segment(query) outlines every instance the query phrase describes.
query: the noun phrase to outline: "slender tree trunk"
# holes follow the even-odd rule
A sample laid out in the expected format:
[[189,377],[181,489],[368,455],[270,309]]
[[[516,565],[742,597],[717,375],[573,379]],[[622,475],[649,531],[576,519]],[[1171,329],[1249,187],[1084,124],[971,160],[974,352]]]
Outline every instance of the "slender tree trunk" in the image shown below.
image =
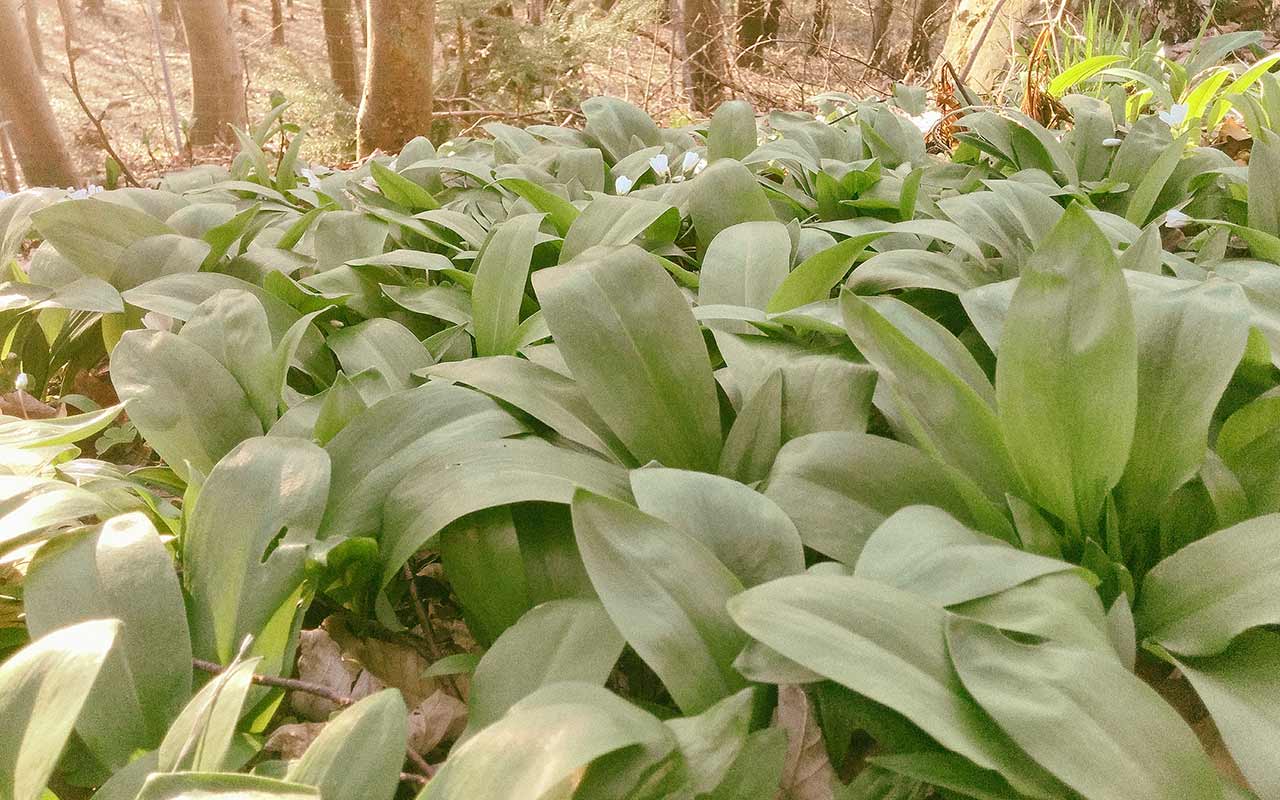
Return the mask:
[[877,66],[882,66],[892,46],[887,37],[894,7],[894,0],[871,0],[871,24],[869,48],[869,62]]
[[781,0],[739,0],[737,8],[737,39],[739,50],[737,60],[740,65],[757,66],[762,63],[761,49],[776,38],[777,26],[780,15]]
[[692,76],[692,105],[694,110],[701,113],[709,113],[718,106],[724,95],[728,67],[723,16],[718,0],[684,0],[685,37]]
[[218,141],[232,141],[234,137],[229,126],[245,126],[247,122],[246,100],[243,67],[225,4],[215,0],[179,0],[181,15],[190,54],[192,78],[193,120],[188,137],[194,146]]
[[528,0],[526,9],[528,22],[532,25],[541,25],[546,11],[546,0]]
[[22,0],[24,8],[24,14],[29,44],[37,70],[44,72],[44,62],[43,51],[39,21],[39,8],[37,0]]
[[176,0],[161,0],[160,7],[160,18],[171,24],[175,24],[179,23],[179,15]]
[[354,106],[360,103],[360,90],[352,35],[351,16],[351,0],[321,0],[321,6],[325,36],[331,76],[343,97]]
[[357,23],[360,33],[360,47],[367,48],[369,43],[368,30],[368,23],[367,8],[365,0],[354,0],[353,6],[355,6]]
[[16,193],[20,188],[17,166],[11,143],[7,134],[7,127],[4,120],[0,117],[0,162],[3,166],[3,188],[10,193]]
[[924,71],[930,66],[931,58],[932,40],[947,18],[946,12],[950,4],[949,0],[919,0],[913,17],[911,38],[905,59],[905,67],[916,72]]
[[414,136],[429,134],[431,125],[433,32],[435,13],[435,0],[367,0],[369,43],[367,54],[365,83],[357,121],[357,153],[363,158],[377,149],[395,153]]
[[104,0],[82,0],[81,9],[89,13],[100,14],[104,11]]
[[0,87],[0,116],[10,121],[7,132],[28,185],[68,186],[77,183],[69,152],[57,126],[43,83],[35,65],[24,23],[21,19],[16,0],[0,0]]
[[272,42],[273,46],[283,46],[285,43],[285,35],[284,20],[282,0],[271,0],[272,32]]
[[1012,43],[1027,36],[1035,19],[1044,17],[1044,6],[1042,0],[959,0],[948,32],[942,56],[953,65],[966,85],[980,92],[989,93],[996,89],[1010,62]]
[[677,62],[680,73],[682,91],[687,98],[693,98],[693,88],[692,67],[690,63],[684,12],[684,0],[670,0],[669,7],[669,14],[672,30],[672,53]]
[[820,52],[825,42],[825,37],[830,18],[830,13],[828,0],[815,0],[811,24],[808,29],[809,33],[809,44],[808,51],[813,56]]

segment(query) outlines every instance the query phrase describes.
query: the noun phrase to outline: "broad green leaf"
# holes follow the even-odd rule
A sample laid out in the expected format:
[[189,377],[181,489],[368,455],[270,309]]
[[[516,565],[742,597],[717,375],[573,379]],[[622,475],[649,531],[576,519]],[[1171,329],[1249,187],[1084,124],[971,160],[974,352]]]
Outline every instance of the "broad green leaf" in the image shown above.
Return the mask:
[[677,747],[674,735],[655,718],[600,687],[591,684],[570,682],[547,685],[517,703],[499,720],[454,749],[445,764],[419,796],[420,800],[509,800],[514,797],[567,797],[573,776],[596,759],[624,748],[642,745],[669,752]]
[[1222,653],[1211,657],[1175,659],[1175,663],[1208,710],[1230,753],[1251,787],[1263,797],[1272,797],[1280,793],[1280,769],[1270,745],[1280,733],[1280,690],[1275,677],[1280,673],[1280,635],[1272,631],[1254,630],[1241,635]]
[[459,741],[464,741],[500,719],[513,705],[543,686],[564,681],[574,681],[602,685],[615,666],[625,643],[599,601],[587,599],[560,599],[541,604],[526,612],[517,623],[506,630],[480,660],[471,678],[467,727]]
[[337,356],[344,372],[352,376],[370,368],[377,370],[385,383],[388,394],[413,388],[415,382],[412,376],[414,371],[429,366],[432,360],[428,351],[406,327],[390,319],[376,318],[336,331],[325,340]]
[[831,292],[846,276],[856,260],[870,243],[886,235],[887,231],[879,230],[853,236],[834,246],[818,252],[799,264],[778,287],[768,302],[766,310],[772,313],[788,311],[809,303],[827,298]]
[[1123,56],[1114,54],[1103,54],[1081,60],[1053,78],[1048,85],[1048,92],[1055,97],[1061,97],[1069,89],[1080,83],[1089,79],[1104,69],[1124,60]]
[[408,715],[401,694],[396,689],[384,689],[351,705],[328,723],[299,760],[291,765],[286,776],[287,781],[316,787],[324,800],[391,800],[399,783],[400,767],[404,760],[404,744],[408,735]]
[[885,585],[853,577],[804,575],[784,578],[746,591],[728,602],[733,619],[755,639],[801,665],[903,715],[943,745],[983,767],[1000,771],[1019,791],[1039,797],[1061,797],[1053,791],[1055,782],[1016,747],[965,692],[948,658],[944,632],[949,616],[942,608],[916,596]]
[[530,606],[525,584],[525,574],[515,527],[508,507],[496,507],[475,512],[451,523],[440,532],[439,545],[442,565],[449,578],[452,589],[463,609],[469,629],[482,645],[491,645],[501,633],[517,621]]
[[565,235],[560,260],[565,264],[595,246],[616,247],[628,245],[641,236],[663,243],[672,242],[679,232],[680,217],[675,208],[667,204],[633,197],[615,197],[598,195],[575,220]]
[[169,773],[185,771],[216,771],[227,767],[234,734],[252,683],[253,673],[260,660],[255,658],[236,662],[210,680],[186,705],[171,725],[158,750],[158,772]]
[[1280,526],[1280,515],[1273,514],[1248,520],[1187,545],[1153,567],[1143,581],[1134,613],[1140,640],[1148,639],[1182,656],[1210,656],[1224,651],[1235,637],[1253,627],[1280,623],[1280,573],[1274,564],[1280,556],[1273,543]]
[[261,776],[207,771],[183,771],[172,773],[156,772],[149,776],[136,800],[320,800],[321,794],[317,789],[310,786],[273,779]]
[[30,449],[52,447],[74,443],[93,436],[109,426],[120,414],[123,406],[113,405],[96,411],[48,419],[32,419],[0,418],[0,447],[26,448]]
[[690,787],[699,794],[712,791],[725,779],[746,742],[753,712],[756,690],[748,688],[722,700],[699,715],[668,720],[665,724],[673,731],[679,747],[692,773]]
[[1046,574],[1072,569],[1068,563],[1021,551],[998,539],[978,533],[962,525],[946,512],[927,506],[914,506],[896,512],[875,530],[865,543],[854,570],[854,576],[876,581],[908,591],[947,606],[998,593]]
[[588,99],[580,105],[586,119],[585,132],[605,154],[610,162],[616,162],[636,149],[661,144],[661,132],[648,114],[630,103],[615,97],[602,96]]
[[250,293],[234,290],[223,290],[201,303],[179,333],[181,338],[201,347],[226,368],[240,386],[259,418],[264,432],[275,422],[280,401],[280,387],[276,381],[271,336],[265,312],[260,302]]
[[242,441],[263,434],[262,423],[241,386],[219,362],[199,345],[165,331],[138,330],[126,333],[111,355],[111,379],[133,422],[151,446],[180,478],[187,481],[191,468],[206,475],[220,458]]
[[991,534],[995,511],[974,484],[965,485],[965,478],[912,446],[884,438],[863,434],[829,432],[813,434],[790,441],[782,447],[764,484],[764,494],[780,506],[796,525],[804,545],[851,566],[855,563],[867,538],[892,513],[907,506],[921,504],[940,507],[970,526]]
[[633,461],[625,448],[587,401],[577,383],[568,377],[528,360],[507,356],[495,356],[434,365],[425,372],[430,377],[457,382],[481,391],[530,415],[562,436],[606,456],[612,456],[625,464]]
[[1116,484],[1125,468],[1133,435],[1137,396],[1137,366],[1133,317],[1126,285],[1107,240],[1081,208],[1070,208],[1024,268],[1004,325],[996,371],[996,387],[1001,421],[1011,458],[1036,503],[1063,519],[1072,531],[1093,532],[1107,492]]
[[[525,426],[484,395],[464,388],[431,382],[424,386],[394,394],[375,403],[348,423],[326,446],[332,465],[330,493],[319,538],[364,536],[375,533],[382,527],[382,512],[388,493],[427,456],[449,445],[498,439],[525,431]],[[404,559],[389,567],[393,575]]]
[[470,513],[509,504],[537,501],[568,505],[578,487],[623,500],[632,499],[626,470],[614,464],[570,449],[555,447],[537,439],[496,439],[492,441],[440,444],[432,448],[430,453],[405,466],[403,480],[386,494],[380,542],[384,560],[384,583],[394,575],[407,558],[432,541],[449,524]]
[[718,472],[743,483],[752,483],[762,480],[768,473],[782,444],[783,428],[783,372],[775,371],[744,400],[725,439]]
[[6,721],[0,732],[0,795],[9,800],[37,800],[41,798],[86,699],[121,627],[117,620],[94,620],[58,630],[40,637],[0,664],[0,717]]
[[187,509],[187,528],[183,541],[184,580],[190,596],[193,650],[198,657],[228,664],[247,635],[259,636],[302,581],[308,544],[315,539],[329,489],[330,464],[326,451],[307,441],[281,437],[262,437],[248,440],[219,461],[205,479],[194,509]]
[[510,189],[530,203],[539,211],[545,213],[560,236],[564,237],[581,212],[569,201],[545,188],[530,181],[518,178],[505,178],[498,181],[500,185]]
[[392,202],[409,210],[415,212],[440,208],[440,204],[426,188],[379,163],[375,158],[368,161],[372,177],[385,197]]
[[[994,394],[981,370],[962,345],[941,326],[903,302],[890,298],[861,299],[848,292],[841,297],[846,330],[859,351],[873,364],[890,391],[893,412],[889,417],[901,421],[908,438],[925,450],[973,478],[994,501],[1011,492],[1018,493],[1021,485],[1009,455],[994,407]],[[958,367],[952,369],[936,353]]]
[[712,162],[725,158],[736,159],[740,161],[748,157],[757,145],[757,129],[754,111],[749,103],[739,100],[731,100],[720,105],[712,116],[707,137],[708,148],[707,159]]
[[779,787],[787,751],[788,740],[785,731],[775,726],[752,732],[747,738],[722,783],[708,796],[708,800],[753,800],[764,797],[774,797]]
[[196,272],[210,255],[210,246],[202,240],[170,233],[140,239],[122,250],[115,270],[110,276],[110,284],[123,292],[154,279],[173,274]]
[[98,760],[112,769],[122,768],[137,750],[158,747],[169,724],[187,700],[191,689],[191,647],[182,595],[171,556],[152,525],[142,513],[134,513],[113,518],[102,525],[59,538],[40,550],[29,569],[22,593],[27,626],[33,636],[40,636],[65,626],[94,619],[117,618],[123,623],[105,670],[95,684],[77,721],[77,732]]
[[1016,643],[993,627],[954,617],[947,626],[947,648],[965,689],[1016,743],[1058,778],[1088,800],[1153,800],[1157,798],[1222,797],[1219,783],[1196,738],[1170,705],[1112,657],[1049,643],[1034,645]]
[[1189,131],[1168,145],[1152,163],[1144,166],[1145,171],[1131,197],[1125,215],[1126,219],[1136,225],[1143,226],[1149,221],[1157,199],[1175,170],[1186,151],[1186,144],[1191,132]]
[[86,198],[55,203],[32,213],[30,218],[40,235],[85,274],[109,279],[124,249],[147,237],[176,233],[173,229],[151,215],[125,205],[96,198]]
[[664,521],[699,541],[748,588],[775,578],[802,572],[804,568],[803,548],[794,524],[778,506],[763,495],[733,480],[710,474],[663,468],[647,468],[631,471],[631,487],[639,509]]
[[696,232],[700,250],[705,251],[721,231],[740,223],[754,221],[774,221],[776,217],[765,193],[750,170],[737,161],[726,157],[709,166],[689,184],[687,211]]
[[1117,503],[1125,522],[1144,519],[1154,523],[1159,508],[1180,485],[1194,477],[1205,457],[1212,414],[1244,352],[1248,334],[1248,307],[1243,291],[1230,283],[1210,282],[1167,293],[1148,293],[1135,298],[1134,309],[1138,354],[1138,403],[1133,442],[1128,462],[1117,489]]
[[1255,513],[1267,513],[1280,510],[1280,476],[1273,467],[1276,453],[1280,453],[1280,392],[1273,388],[1232,413],[1219,430],[1215,447],[1223,462],[1238,478]]
[[741,583],[704,544],[661,521],[617,500],[579,490],[572,502],[574,530],[587,572],[609,615],[630,644],[662,680],[675,702],[688,714],[699,713],[742,687],[743,681],[731,665],[746,640],[725,612],[725,602],[743,589]]
[[590,403],[639,461],[655,459],[667,466],[714,471],[721,446],[719,411],[706,345],[684,298],[653,257],[636,248],[627,248],[579,266],[562,267],[535,272],[534,283],[543,311],[565,361]]
[[477,259],[475,285],[472,289],[472,303],[477,355],[481,356],[514,354],[515,336],[520,320],[520,310],[542,214],[515,217],[495,227]]
[[366,213],[351,211],[332,211],[319,217],[313,230],[314,248],[317,260],[316,270],[322,272],[337,268],[353,260],[382,254],[388,234],[387,224]]
[[698,299],[699,305],[720,304],[738,305],[764,310],[770,299],[788,275],[791,255],[791,240],[786,226],[772,220],[740,223],[722,230],[708,247],[699,274]]
[[[950,610],[959,615],[978,620],[998,628],[1048,640],[1070,647],[1119,656],[1110,637],[1106,615],[1097,590],[1078,570],[1048,573],[997,593],[952,606]],[[1122,593],[1118,601],[1125,597]]]
[[55,535],[66,526],[77,524],[85,517],[106,517],[116,510],[100,495],[64,481],[30,476],[0,475],[0,532],[0,556],[5,556],[14,551]]
[[1280,139],[1265,136],[1254,139],[1249,161],[1248,176],[1248,227],[1276,237],[1280,237],[1280,190],[1275,185],[1274,177],[1280,173]]

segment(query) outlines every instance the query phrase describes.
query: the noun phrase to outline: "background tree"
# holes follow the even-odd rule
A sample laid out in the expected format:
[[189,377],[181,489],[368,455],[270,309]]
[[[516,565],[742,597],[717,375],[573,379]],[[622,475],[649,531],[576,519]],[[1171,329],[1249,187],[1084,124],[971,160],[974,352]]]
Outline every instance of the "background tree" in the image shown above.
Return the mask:
[[1010,43],[1026,38],[1031,30],[1031,23],[1045,14],[1043,0],[959,0],[952,18],[943,50],[943,57],[956,67],[966,85],[981,92],[992,92],[1008,65]]
[[739,56],[737,63],[750,66],[759,66],[763,61],[761,50],[765,46],[776,39],[781,18],[782,0],[739,0],[737,14]]
[[937,33],[950,19],[948,14],[952,0],[918,0],[913,17],[912,24],[911,37],[904,60],[905,69],[921,72],[929,68],[932,56],[932,40]]
[[724,80],[728,73],[728,63],[723,16],[719,0],[682,0],[685,38],[690,68],[692,88],[691,104],[695,112],[709,113],[718,105],[723,97],[725,88]]
[[271,0],[272,36],[272,44],[276,46],[283,46],[285,42],[284,20],[282,0]]
[[181,15],[190,54],[193,102],[193,119],[189,133],[191,143],[197,145],[235,139],[228,125],[243,126],[247,123],[247,114],[243,65],[233,34],[230,17],[224,4],[215,0],[179,0]]
[[331,76],[343,97],[354,106],[360,103],[360,86],[352,35],[351,10],[351,0],[321,0],[321,6],[327,51]]
[[44,71],[44,62],[39,19],[39,9],[37,0],[22,0],[23,7],[29,42],[32,52],[34,63],[39,71]]
[[18,0],[0,0],[0,87],[0,118],[8,120],[7,133],[28,185],[68,186],[77,183],[69,152],[59,131],[42,81],[34,61],[25,25],[17,5]]
[[434,0],[367,0],[366,8],[368,36],[365,83],[357,120],[357,152],[362,158],[377,149],[395,153],[414,136],[429,133],[431,121],[432,104]]

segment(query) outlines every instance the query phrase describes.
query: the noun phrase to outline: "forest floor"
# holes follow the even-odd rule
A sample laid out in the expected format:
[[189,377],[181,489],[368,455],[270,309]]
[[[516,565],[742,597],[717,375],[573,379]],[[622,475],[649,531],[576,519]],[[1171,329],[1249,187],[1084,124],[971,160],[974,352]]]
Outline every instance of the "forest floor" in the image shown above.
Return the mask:
[[[198,163],[225,162],[234,154],[231,148],[215,146],[188,153],[175,138],[161,60],[146,9],[149,0],[105,0],[103,13],[77,13],[72,34],[80,92],[94,115],[102,114],[102,124],[122,160],[142,179]],[[259,118],[277,92],[293,102],[288,117],[309,132],[303,157],[310,161],[338,165],[354,154],[355,108],[341,97],[329,77],[319,0],[290,0],[285,7],[284,46],[272,46],[270,4],[267,0],[235,0],[232,23],[245,63],[250,119]],[[891,84],[889,77],[863,64],[869,20],[863,3],[832,4],[837,9],[822,45],[815,46],[808,40],[804,10],[797,1],[795,17],[784,19],[779,42],[764,52],[765,63],[757,70],[733,66],[728,82],[734,95],[747,98],[761,109],[803,109],[808,98],[825,91],[845,91],[862,97],[884,92]],[[691,116],[680,86],[680,66],[671,51],[669,30],[656,23],[607,40],[599,37],[573,74],[570,92],[582,98],[604,93],[622,97],[648,110],[661,124],[678,124]],[[45,84],[55,113],[81,176],[100,183],[106,156],[99,134],[67,84],[68,66],[63,23],[53,2],[39,2]],[[506,116],[514,124],[565,121],[548,112],[523,113],[476,97],[451,97],[448,84],[437,87],[438,106],[450,114],[454,134]],[[158,19],[179,127],[190,112],[190,66],[181,24]],[[452,57],[449,26],[440,24],[437,65]],[[906,41],[906,12],[891,29],[890,41]],[[359,35],[355,36],[357,63],[364,64]],[[492,116],[478,112],[495,107],[503,109]]]

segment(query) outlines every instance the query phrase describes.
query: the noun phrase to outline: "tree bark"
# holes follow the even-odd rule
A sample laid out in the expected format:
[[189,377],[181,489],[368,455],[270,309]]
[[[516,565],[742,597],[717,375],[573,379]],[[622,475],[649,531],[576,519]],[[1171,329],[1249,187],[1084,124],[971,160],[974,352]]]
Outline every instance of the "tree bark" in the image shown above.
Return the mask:
[[350,13],[351,9],[351,0],[321,0],[321,6],[325,36],[331,76],[343,97],[354,106],[360,103],[360,86],[357,72]]
[[10,121],[7,132],[28,185],[70,186],[77,182],[68,149],[59,131],[43,83],[35,65],[24,23],[21,19],[16,0],[0,0],[0,76],[0,116]]
[[273,46],[284,46],[285,42],[285,33],[282,0],[271,0],[272,32],[272,42]]
[[937,32],[948,19],[946,12],[950,4],[949,0],[918,0],[912,23],[911,39],[906,55],[904,64],[907,69],[919,72],[926,70],[930,66],[931,58],[932,40]]
[[528,0],[526,9],[527,21],[532,25],[541,25],[546,11],[546,0]]
[[229,126],[245,126],[247,122],[246,100],[243,67],[225,4],[214,0],[179,0],[181,15],[191,59],[193,106],[193,121],[188,134],[192,145],[235,140]]
[[432,116],[432,65],[435,0],[367,0],[369,43],[367,51],[365,84],[357,121],[357,153],[363,158],[377,149],[397,153],[403,145],[415,136],[429,134]]
[[990,93],[995,89],[1009,66],[1012,43],[1028,36],[1034,19],[1043,17],[1044,7],[1042,0],[959,0],[951,24],[943,49],[943,57],[955,67],[966,86],[983,93]]
[[683,0],[683,15],[685,26],[685,36],[692,81],[691,105],[698,113],[709,113],[718,106],[724,95],[728,64],[723,17],[718,0]]
[[808,27],[808,36],[809,42],[808,51],[811,56],[819,53],[825,43],[826,33],[830,18],[830,13],[828,0],[815,0],[812,17]]
[[870,9],[871,23],[868,61],[877,66],[883,65],[891,47],[887,37],[894,7],[894,0],[872,0]]
[[43,51],[39,21],[39,9],[37,0],[22,0],[24,8],[24,14],[29,44],[32,52],[34,62],[38,71],[44,72],[44,62]]
[[739,48],[738,63],[749,66],[759,66],[762,62],[761,49],[776,39],[781,12],[782,0],[739,0],[737,12],[738,18],[737,36]]

